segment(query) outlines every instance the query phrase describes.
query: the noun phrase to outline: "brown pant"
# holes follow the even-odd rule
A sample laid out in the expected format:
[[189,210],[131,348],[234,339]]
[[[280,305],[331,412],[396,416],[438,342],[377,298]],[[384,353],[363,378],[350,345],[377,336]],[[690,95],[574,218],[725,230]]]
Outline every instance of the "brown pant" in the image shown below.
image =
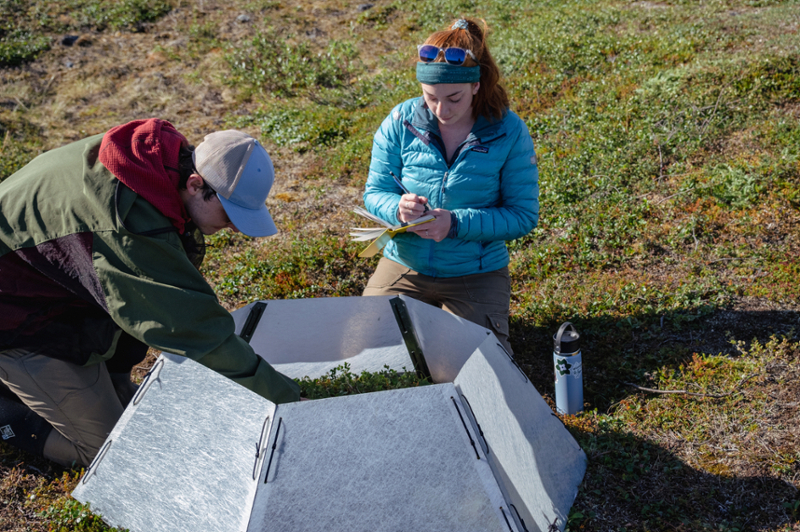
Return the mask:
[[390,295],[405,295],[432,305],[477,324],[492,330],[509,353],[513,354],[508,338],[509,328],[510,277],[507,267],[492,272],[449,278],[435,278],[418,273],[389,259],[381,258],[375,272],[368,282],[362,295],[367,296]]
[[22,349],[0,350],[0,379],[32,410],[51,424],[53,428],[46,440],[43,453],[46,458],[66,466],[77,464],[88,466],[97,453],[123,412],[123,407],[109,375],[106,365],[102,363],[89,366],[80,366],[38,354],[34,351]]

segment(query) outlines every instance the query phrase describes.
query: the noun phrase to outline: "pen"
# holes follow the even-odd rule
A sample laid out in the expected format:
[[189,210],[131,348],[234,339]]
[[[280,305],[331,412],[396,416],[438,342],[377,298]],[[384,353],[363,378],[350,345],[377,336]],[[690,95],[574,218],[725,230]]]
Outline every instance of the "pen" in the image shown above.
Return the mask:
[[[403,185],[398,177],[390,170],[389,172],[392,177],[399,187],[407,194],[411,194],[411,192]],[[427,212],[429,210],[427,204],[423,204],[424,209],[423,212]]]

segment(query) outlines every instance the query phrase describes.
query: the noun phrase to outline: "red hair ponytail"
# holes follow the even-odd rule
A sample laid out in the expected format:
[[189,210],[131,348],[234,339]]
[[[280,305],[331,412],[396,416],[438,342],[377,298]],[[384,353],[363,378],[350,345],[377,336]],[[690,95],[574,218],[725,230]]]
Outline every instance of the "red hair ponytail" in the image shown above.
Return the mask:
[[[473,100],[473,118],[483,116],[490,120],[498,120],[502,118],[509,106],[509,99],[506,91],[500,82],[500,70],[491,55],[486,44],[486,36],[488,32],[488,26],[482,18],[483,28],[475,21],[471,19],[456,19],[447,29],[431,34],[424,44],[431,44],[440,48],[455,47],[471,50],[480,66],[480,87]],[[458,20],[464,20],[467,24],[467,29],[453,28]],[[468,56],[463,66],[474,66],[477,64]],[[435,61],[445,61],[442,54]]]

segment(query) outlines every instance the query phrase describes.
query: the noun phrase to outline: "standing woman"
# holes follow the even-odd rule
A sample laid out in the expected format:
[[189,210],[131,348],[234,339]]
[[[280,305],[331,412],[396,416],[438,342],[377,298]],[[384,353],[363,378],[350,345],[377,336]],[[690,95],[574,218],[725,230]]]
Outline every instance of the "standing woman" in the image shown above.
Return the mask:
[[[505,242],[528,234],[538,222],[538,170],[533,144],[525,123],[509,109],[508,94],[499,82],[500,72],[486,45],[486,31],[472,19],[458,19],[448,29],[431,34],[419,50],[416,74],[423,94],[395,107],[376,132],[364,200],[367,210],[392,224],[411,221],[425,214],[433,214],[436,220],[409,229],[407,233],[395,236],[386,246],[383,255],[364,292],[364,296],[404,294],[433,305],[492,330],[510,354],[508,318],[510,297],[509,256]],[[409,193],[396,184],[392,175],[397,176]]]

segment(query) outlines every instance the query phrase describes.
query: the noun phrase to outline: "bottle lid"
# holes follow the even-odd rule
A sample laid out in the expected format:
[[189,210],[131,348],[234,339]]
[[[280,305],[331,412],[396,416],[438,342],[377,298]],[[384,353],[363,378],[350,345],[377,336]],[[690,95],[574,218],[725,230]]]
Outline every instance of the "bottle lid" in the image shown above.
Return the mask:
[[[580,350],[580,336],[570,322],[565,322],[560,327],[554,338],[554,352],[557,354],[565,353],[566,354],[571,354]],[[568,328],[572,330],[567,330]]]

